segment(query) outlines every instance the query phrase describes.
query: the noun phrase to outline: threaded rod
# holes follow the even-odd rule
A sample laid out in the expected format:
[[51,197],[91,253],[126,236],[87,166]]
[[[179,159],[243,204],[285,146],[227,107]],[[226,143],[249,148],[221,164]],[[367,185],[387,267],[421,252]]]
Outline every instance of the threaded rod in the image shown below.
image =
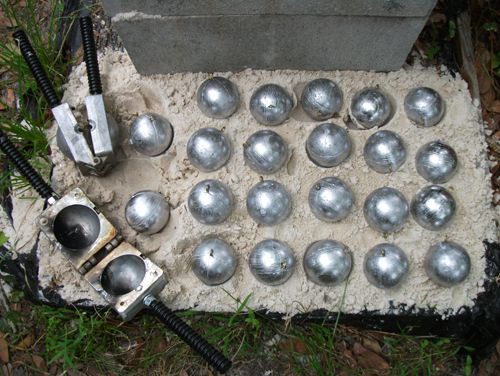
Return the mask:
[[18,40],[21,53],[32,73],[36,81],[39,88],[40,88],[51,107],[55,107],[61,103],[60,99],[55,90],[34,50],[30,43],[26,34],[23,30],[18,30],[13,35],[14,38]]
[[90,95],[102,94],[102,89],[99,70],[97,55],[94,38],[92,20],[90,16],[80,18],[80,26],[82,38],[82,42],[84,53],[84,58],[86,65]]
[[159,300],[153,300],[149,305],[149,307],[158,318],[169,328],[193,349],[201,355],[207,362],[221,373],[225,373],[232,367],[232,362],[217,350],[175,314]]

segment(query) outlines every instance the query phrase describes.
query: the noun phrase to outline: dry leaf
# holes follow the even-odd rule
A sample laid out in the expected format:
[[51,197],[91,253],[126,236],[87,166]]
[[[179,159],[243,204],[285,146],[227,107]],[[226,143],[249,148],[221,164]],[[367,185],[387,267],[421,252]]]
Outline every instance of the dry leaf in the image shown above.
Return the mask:
[[367,350],[359,355],[354,355],[357,362],[362,368],[367,369],[385,370],[389,368],[388,363],[382,358],[376,354],[371,351]]
[[3,334],[2,337],[0,339],[0,360],[5,363],[8,363],[9,361],[9,352],[8,345],[7,341],[3,338]]
[[160,338],[155,344],[153,349],[151,353],[156,354],[164,352],[167,347],[167,343],[165,339],[164,338]]
[[374,339],[362,338],[363,346],[364,347],[367,349],[372,351],[377,354],[381,352],[381,348],[378,342],[375,340]]
[[5,101],[6,106],[13,108],[15,107],[16,98],[15,97],[14,91],[11,89],[7,89],[7,95]]
[[80,57],[75,61],[74,65],[76,66],[82,63],[84,58],[83,51],[83,45],[79,47],[75,54],[75,57]]
[[45,361],[41,356],[35,354],[30,356],[32,360],[34,365],[39,371],[46,372],[48,371]]
[[21,7],[25,7],[26,5],[26,1],[24,0],[22,0],[18,2],[18,5]]
[[482,68],[478,71],[478,77],[477,75],[480,94],[483,94],[487,92],[491,89],[492,85],[489,77],[486,71]]
[[179,376],[189,376],[187,372],[183,369],[179,374]]
[[352,349],[353,354],[358,355],[362,354],[367,351],[359,342],[356,342],[353,347],[353,351]]
[[490,86],[490,90],[483,94],[481,94],[481,100],[483,105],[488,108],[491,107],[495,99],[496,94],[494,89],[493,86]]
[[5,28],[13,28],[17,26],[17,23],[15,19],[11,19],[8,17],[4,17],[0,19],[0,28],[4,29]]
[[16,346],[22,349],[28,349],[34,343],[35,339],[35,334],[33,333],[31,333],[22,340],[22,341]]
[[434,364],[433,365],[442,372],[447,372],[446,368],[443,363],[444,362],[437,360],[439,361],[434,362]]
[[344,358],[347,364],[347,365],[351,370],[356,371],[358,370],[358,364],[357,364],[351,351],[347,350],[345,350],[344,353],[345,357]]
[[[496,113],[500,113],[500,100],[495,100],[492,104],[490,108],[490,110]],[[498,347],[498,344],[497,345]]]
[[426,26],[432,24],[437,27],[442,27],[446,24],[447,20],[447,18],[445,14],[441,13],[435,13],[430,16],[426,23]]
[[87,373],[91,376],[103,376],[103,375],[95,365],[89,365],[86,370],[86,374]]
[[309,352],[305,343],[304,342],[299,340],[299,339],[294,338],[292,339],[286,340],[281,342],[278,346],[283,349],[288,351],[292,351],[301,354],[309,354]]

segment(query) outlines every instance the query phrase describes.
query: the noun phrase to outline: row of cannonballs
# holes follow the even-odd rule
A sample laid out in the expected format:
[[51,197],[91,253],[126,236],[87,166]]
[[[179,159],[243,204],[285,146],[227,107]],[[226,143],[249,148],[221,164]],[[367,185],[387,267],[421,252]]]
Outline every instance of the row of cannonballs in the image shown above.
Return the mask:
[[[307,248],[303,258],[303,267],[308,278],[316,284],[323,286],[334,286],[344,282],[352,268],[352,254],[350,248],[337,241],[328,239],[315,242]],[[285,283],[291,276],[295,267],[295,259],[291,248],[285,243],[275,239],[267,239],[258,243],[251,251],[248,262],[250,270],[256,280],[266,285],[275,286]],[[197,277],[207,285],[219,285],[230,279],[237,267],[237,256],[232,246],[226,242],[217,238],[203,240],[195,249],[191,257],[191,267]],[[366,278],[373,285],[382,289],[390,289],[401,285],[407,277],[409,270],[409,262],[407,256],[398,246],[385,242],[372,248],[364,255],[363,270]],[[439,242],[430,247],[425,257],[424,266],[428,277],[438,285],[446,287],[452,287],[464,281],[470,270],[470,259],[464,248],[453,242]]]

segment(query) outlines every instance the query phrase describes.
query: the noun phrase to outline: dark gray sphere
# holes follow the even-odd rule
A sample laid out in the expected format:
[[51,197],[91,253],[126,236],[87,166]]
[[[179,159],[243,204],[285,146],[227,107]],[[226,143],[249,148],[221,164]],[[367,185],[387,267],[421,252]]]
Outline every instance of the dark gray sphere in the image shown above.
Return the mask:
[[411,208],[412,216],[419,225],[429,230],[438,231],[448,226],[455,214],[456,210],[456,203],[452,194],[442,186],[432,185],[421,189],[416,193],[411,202]]
[[443,117],[445,110],[445,103],[439,93],[433,89],[426,87],[420,87],[410,91],[405,98],[404,105],[405,112],[408,118],[415,124],[422,127],[431,127],[437,124]]
[[441,184],[450,180],[455,174],[458,168],[458,158],[453,148],[439,141],[432,141],[420,147],[416,154],[415,161],[417,171],[423,178],[432,183],[437,184]]
[[173,134],[173,130],[169,121],[160,115],[152,113],[146,113],[137,117],[132,123],[130,129],[130,142],[135,150],[140,153],[149,156],[155,156],[163,153],[169,148],[172,142]]
[[205,172],[210,172],[215,171],[225,165],[229,158],[231,151],[229,139],[224,133],[215,128],[207,127],[197,131],[189,138],[187,145],[187,155],[192,165],[198,169]]
[[425,257],[424,264],[427,275],[432,281],[441,286],[448,287],[452,287],[461,283],[466,279],[469,274],[471,266],[470,258],[466,250],[458,244],[450,241],[445,242],[439,242],[430,247]]
[[273,226],[282,222],[287,218],[291,211],[292,206],[291,201],[291,197],[284,187],[278,182],[270,180],[266,180],[258,183],[252,187],[248,194],[246,201],[247,210],[252,219],[258,223],[265,226]]
[[310,160],[317,165],[323,167],[332,167],[338,165],[346,159],[350,151],[351,143],[348,135],[346,131],[338,125],[331,123],[326,123],[320,125],[313,130],[306,141],[306,151]]
[[103,289],[108,293],[115,296],[124,295],[134,290],[140,286],[146,274],[146,266],[144,261],[140,256],[129,254],[125,254],[111,260],[104,269],[100,277],[100,282]]
[[365,255],[364,260],[364,265],[363,270],[366,278],[371,284],[381,289],[392,289],[402,284],[407,277],[409,270],[409,262],[405,253],[398,247],[392,244],[385,243],[377,245],[369,250]]
[[366,129],[376,127],[380,127],[388,122],[391,112],[391,105],[387,96],[380,90],[373,88],[366,88],[356,93],[352,99],[350,109],[350,113],[354,120],[361,126]]
[[137,232],[145,234],[153,234],[158,232],[165,227],[169,219],[169,214],[170,206],[167,199],[159,193],[151,190],[143,190],[132,195],[125,207],[125,217],[129,225]]
[[329,119],[340,110],[343,100],[342,92],[336,84],[330,80],[322,78],[318,78],[308,83],[303,90],[301,96],[301,103],[302,107],[308,116],[315,120],[319,121]]
[[211,225],[216,225],[222,223],[230,216],[233,208],[233,200],[232,195],[228,187],[221,182],[213,179],[205,180],[195,185],[190,192],[188,198],[188,207],[190,212],[195,219],[204,224]]
[[204,115],[211,118],[220,119],[226,118],[232,115],[236,109],[238,104],[239,96],[236,86],[228,79],[221,77],[213,77],[204,81],[199,88],[197,94],[197,103],[199,108]]
[[259,87],[252,95],[250,101],[250,111],[253,117],[261,124],[269,126],[275,126],[284,122],[290,115],[293,105],[292,99],[285,89],[278,85],[274,84],[266,84]]
[[191,267],[196,276],[204,283],[208,285],[218,285],[223,283],[230,279],[236,270],[237,264],[237,256],[232,246],[226,242],[216,238],[203,240],[194,250],[191,257]]
[[276,286],[284,283],[292,276],[295,265],[295,260],[291,248],[283,242],[273,239],[270,239],[259,242],[252,250],[249,257],[249,264],[250,270],[254,277],[261,283],[272,286]]
[[405,143],[401,137],[394,132],[386,130],[381,130],[371,135],[367,140],[364,147],[364,157],[365,161],[370,168],[380,173],[389,173],[397,171],[405,162],[407,154]]
[[314,243],[306,250],[303,261],[306,274],[310,280],[319,285],[326,286],[334,286],[343,282],[350,272],[352,265],[352,256],[348,247],[336,240],[321,240]]
[[325,177],[314,184],[310,190],[308,200],[312,213],[319,219],[328,222],[338,222],[348,215],[354,203],[354,196],[348,185],[341,179],[334,177]]
[[375,190],[369,194],[365,201],[363,209],[364,217],[371,228],[382,233],[396,232],[402,228],[408,217],[409,213],[409,206],[407,201],[403,194],[394,188],[384,187]]
[[282,137],[273,131],[266,130],[262,130],[251,135],[244,144],[244,161],[248,167],[260,174],[271,174],[276,172],[283,166],[287,159],[288,155],[288,149],[286,144]]

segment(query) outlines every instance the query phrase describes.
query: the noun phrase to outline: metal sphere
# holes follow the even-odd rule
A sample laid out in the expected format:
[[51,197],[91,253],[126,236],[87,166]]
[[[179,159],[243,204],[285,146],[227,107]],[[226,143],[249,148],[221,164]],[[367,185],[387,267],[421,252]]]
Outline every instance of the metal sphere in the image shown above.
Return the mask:
[[244,147],[244,160],[247,166],[258,173],[263,174],[271,174],[279,170],[285,164],[288,154],[288,149],[286,144],[282,137],[273,131],[267,130],[262,130],[251,135],[243,145]]
[[138,255],[125,254],[114,259],[109,262],[104,269],[100,277],[100,281],[101,285],[105,291],[112,295],[118,296],[126,294],[136,289],[142,282],[146,273],[146,267],[144,261]]
[[316,182],[310,190],[308,200],[311,210],[315,216],[321,220],[328,222],[338,222],[348,215],[354,203],[354,196],[348,185],[341,179],[334,177],[326,177]]
[[388,120],[391,113],[391,105],[387,96],[380,90],[373,88],[366,88],[356,93],[351,101],[350,112],[354,120],[361,126],[366,129],[375,127],[379,127],[387,123]]
[[[106,113],[106,117],[108,126],[110,139],[112,146],[115,151],[118,147],[119,143],[119,129],[117,124],[114,118],[110,114]],[[57,144],[62,153],[67,157],[74,160],[73,156],[65,138],[59,126],[56,133],[56,138]]]
[[285,283],[291,276],[295,266],[295,260],[291,248],[286,244],[280,241],[273,239],[270,239],[259,242],[252,250],[249,257],[249,268],[254,277],[261,283],[272,286],[276,286]]
[[274,126],[283,123],[290,115],[293,105],[292,97],[280,86],[275,84],[267,84],[258,88],[252,95],[250,101],[250,111],[253,117],[261,124],[269,126]]
[[215,171],[225,165],[229,158],[231,152],[229,138],[222,132],[215,128],[207,127],[196,131],[189,139],[187,145],[187,155],[189,160],[193,166],[202,171],[207,172]]
[[409,271],[409,262],[405,253],[398,247],[392,244],[385,243],[377,245],[369,250],[364,257],[364,263],[363,270],[366,278],[371,284],[381,289],[390,289],[398,286],[403,283],[407,276]]
[[348,247],[341,243],[334,240],[321,240],[312,244],[306,251],[303,262],[306,274],[310,280],[319,285],[326,286],[334,286],[340,284],[349,275],[352,265],[352,256]]
[[433,141],[421,146],[417,152],[415,161],[417,172],[426,180],[435,184],[441,184],[450,180],[456,172],[458,168],[458,158],[456,153],[453,148],[439,141]]
[[71,250],[79,251],[92,246],[98,238],[101,231],[101,226],[98,214],[88,206],[75,204],[68,206],[61,210],[56,216],[52,226],[55,238],[62,246]]
[[188,208],[193,217],[201,223],[209,225],[216,225],[225,221],[231,214],[233,207],[233,200],[231,192],[224,184],[219,181],[210,179],[201,182],[195,185],[190,192],[188,198]]
[[165,227],[169,219],[170,213],[170,206],[166,198],[157,192],[149,190],[144,190],[133,194],[125,206],[125,217],[129,225],[137,232],[145,234],[153,234],[158,232]]
[[465,280],[470,272],[471,264],[470,258],[466,250],[458,244],[450,241],[445,242],[439,242],[430,247],[425,257],[424,264],[427,275],[432,281],[441,286],[448,287],[452,287],[459,284]]
[[194,250],[191,257],[191,267],[196,276],[204,283],[208,285],[218,285],[223,283],[230,279],[236,270],[237,264],[237,256],[232,246],[226,242],[216,238],[203,240]]
[[405,162],[407,154],[405,143],[399,135],[391,131],[385,130],[381,130],[371,135],[367,140],[364,147],[364,159],[369,167],[379,173],[389,173],[397,171]]
[[232,82],[225,78],[221,77],[213,77],[204,81],[199,88],[197,94],[197,103],[199,108],[204,115],[211,118],[220,119],[226,118],[232,115],[236,109],[238,104],[239,96],[236,86]]
[[444,188],[436,185],[431,185],[421,189],[416,193],[411,202],[411,208],[412,216],[418,224],[428,230],[437,231],[442,229],[449,225],[455,214],[456,210],[456,203],[454,198],[450,192]]
[[364,217],[371,228],[382,233],[396,232],[402,228],[408,217],[409,213],[409,206],[407,201],[403,194],[394,188],[386,187],[377,189],[369,194],[365,201],[363,209]]
[[169,121],[160,115],[152,113],[146,113],[137,117],[132,123],[130,129],[130,142],[135,150],[140,153],[149,156],[155,156],[167,151],[172,142],[173,136],[173,130]]
[[252,219],[258,223],[265,226],[273,226],[282,222],[287,218],[291,211],[291,197],[284,187],[278,182],[270,180],[266,180],[258,183],[252,187],[248,194],[246,201],[247,210]]
[[433,89],[426,87],[420,87],[415,89],[414,89],[408,93],[404,100],[404,108],[407,116],[415,125],[423,127],[431,127],[437,124],[443,117],[445,110],[445,105],[444,101],[439,93]]
[[317,121],[325,120],[331,117],[340,110],[343,100],[343,96],[341,90],[335,83],[330,80],[322,78],[318,78],[308,83],[303,90],[301,96],[301,103],[302,107],[309,117]]
[[346,131],[338,125],[331,123],[326,123],[320,125],[313,130],[306,141],[306,151],[310,160],[317,165],[323,167],[332,167],[338,165],[346,159],[350,151],[351,143],[348,135]]

